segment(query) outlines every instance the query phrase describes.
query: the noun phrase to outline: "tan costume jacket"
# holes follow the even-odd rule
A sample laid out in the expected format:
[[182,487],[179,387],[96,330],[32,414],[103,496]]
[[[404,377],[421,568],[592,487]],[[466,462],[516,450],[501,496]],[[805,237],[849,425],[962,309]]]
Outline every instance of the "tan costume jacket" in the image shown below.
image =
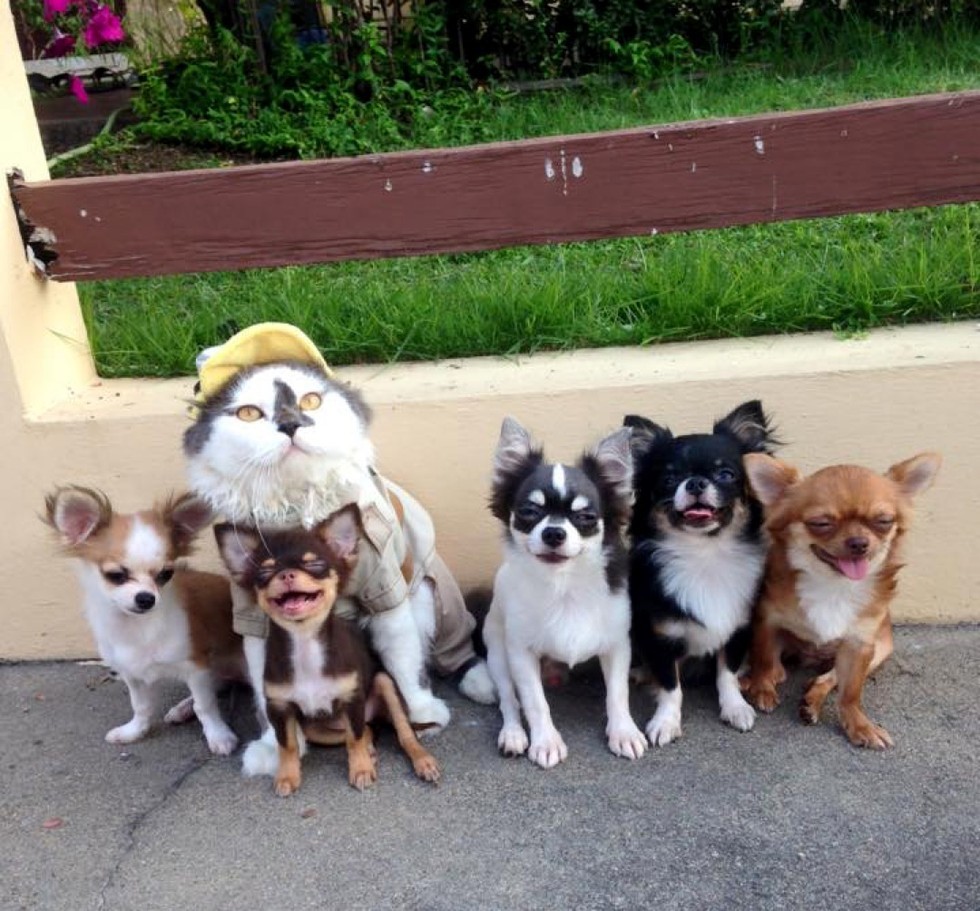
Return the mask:
[[[362,484],[350,489],[347,498],[336,509],[355,503],[359,509],[363,531],[359,544],[357,563],[337,608],[351,615],[373,615],[395,608],[416,593],[426,580],[432,585],[435,608],[436,627],[429,660],[437,673],[447,675],[459,671],[476,660],[471,637],[476,622],[465,606],[461,592],[453,576],[435,549],[435,532],[430,516],[416,499],[396,485],[372,471]],[[255,602],[253,594],[233,584],[234,629],[242,635],[265,637],[268,631],[268,619]]]

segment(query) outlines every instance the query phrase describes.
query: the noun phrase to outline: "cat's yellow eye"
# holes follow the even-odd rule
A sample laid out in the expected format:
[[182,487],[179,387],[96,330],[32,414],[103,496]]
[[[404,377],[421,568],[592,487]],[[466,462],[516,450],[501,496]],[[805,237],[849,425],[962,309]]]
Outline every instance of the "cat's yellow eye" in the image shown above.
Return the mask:
[[241,420],[245,422],[255,422],[263,417],[263,412],[257,406],[251,405],[243,405],[237,409],[236,416]]
[[322,399],[321,395],[315,392],[312,392],[304,394],[299,401],[299,408],[304,411],[310,411],[318,409],[322,403]]

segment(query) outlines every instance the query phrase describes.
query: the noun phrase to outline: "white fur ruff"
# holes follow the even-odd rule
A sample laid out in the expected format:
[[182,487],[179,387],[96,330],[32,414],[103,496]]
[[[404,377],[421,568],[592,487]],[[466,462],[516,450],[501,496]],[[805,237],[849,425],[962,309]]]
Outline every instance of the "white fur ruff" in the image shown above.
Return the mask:
[[652,549],[650,559],[659,567],[664,590],[697,622],[671,621],[661,627],[663,634],[687,640],[689,655],[713,654],[726,643],[735,631],[749,622],[752,605],[764,567],[765,553],[761,544],[747,542],[723,533],[715,536],[691,535],[681,532],[669,534]]

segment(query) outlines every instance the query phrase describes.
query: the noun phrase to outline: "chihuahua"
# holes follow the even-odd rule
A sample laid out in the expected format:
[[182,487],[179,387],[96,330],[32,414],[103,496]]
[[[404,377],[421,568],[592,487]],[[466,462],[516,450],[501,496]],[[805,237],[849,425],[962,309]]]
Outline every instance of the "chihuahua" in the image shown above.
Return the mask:
[[128,514],[115,513],[107,496],[94,489],[65,485],[46,497],[46,522],[57,531],[66,554],[74,559],[82,589],[84,608],[101,658],[121,676],[128,688],[134,718],[105,734],[109,743],[133,743],[148,734],[154,712],[153,687],[160,680],[179,680],[186,683],[192,694],[165,713],[167,723],[180,723],[197,714],[211,752],[222,756],[234,751],[238,739],[220,716],[215,687],[220,680],[247,681],[241,637],[232,631],[232,608],[228,580],[218,575],[184,568],[177,562],[190,553],[195,535],[211,521],[211,508],[191,494],[175,496],[149,510]]
[[373,784],[377,778],[372,733],[367,723],[383,712],[394,727],[401,747],[411,760],[416,775],[427,782],[439,781],[440,765],[420,744],[410,723],[400,694],[390,676],[378,670],[358,623],[332,610],[356,562],[360,530],[359,510],[352,506],[340,510],[309,531],[302,529],[262,532],[225,523],[214,526],[219,551],[234,581],[255,591],[257,603],[271,620],[263,677],[269,719],[276,735],[279,756],[273,787],[279,796],[289,796],[300,787],[301,736],[323,744],[346,743],[349,783],[360,791]]
[[931,485],[942,460],[938,454],[926,452],[892,466],[882,475],[854,465],[829,466],[804,479],[794,467],[763,454],[746,455],[745,467],[753,489],[766,508],[766,526],[772,538],[764,587],[754,622],[749,675],[742,683],[752,704],[769,713],[778,703],[777,687],[785,678],[781,655],[794,645],[825,650],[832,654],[834,667],[810,681],[801,700],[800,715],[806,723],[817,723],[826,698],[834,688],[839,688],[839,719],[848,739],[857,746],[881,750],[894,744],[886,729],[868,719],[860,704],[865,680],[894,650],[889,607],[897,588],[897,573],[901,567],[900,544],[909,526],[913,498]]
[[[573,465],[548,462],[527,431],[512,417],[504,422],[495,454],[491,510],[504,526],[504,559],[496,574],[491,605],[483,629],[490,673],[499,693],[503,724],[498,737],[498,747],[505,756],[526,755],[542,768],[552,768],[567,757],[567,746],[553,722],[541,680],[543,657],[572,665],[598,656],[606,685],[607,743],[612,753],[632,760],[641,757],[648,742],[631,717],[628,698],[630,612],[626,584],[627,557],[623,534],[630,508],[632,463],[629,446],[630,430],[622,429],[602,440]],[[521,723],[522,708],[530,729],[530,741]]]

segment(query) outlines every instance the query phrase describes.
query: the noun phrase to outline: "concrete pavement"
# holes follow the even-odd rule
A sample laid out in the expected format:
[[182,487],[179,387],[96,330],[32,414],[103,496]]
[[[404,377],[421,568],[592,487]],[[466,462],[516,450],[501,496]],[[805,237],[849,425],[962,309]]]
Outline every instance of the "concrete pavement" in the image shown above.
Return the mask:
[[[719,724],[712,685],[686,690],[684,738],[631,764],[606,752],[601,681],[586,673],[550,695],[554,717],[570,748],[569,760],[552,772],[496,755],[497,712],[450,695],[454,724],[430,743],[445,771],[436,788],[415,781],[390,732],[380,734],[380,783],[363,795],[346,786],[343,750],[314,749],[304,762],[304,786],[292,799],[275,798],[268,779],[242,779],[237,758],[210,758],[196,723],[155,731],[148,740],[123,748],[103,742],[105,731],[129,717],[126,689],[97,666],[65,663],[0,665],[0,907],[7,909],[300,909],[607,909],[858,909],[980,910],[980,712],[977,705],[980,626],[902,628],[895,655],[865,690],[868,713],[891,731],[897,747],[881,755],[851,748],[833,722],[806,728],[794,716],[803,675],[792,676],[783,706],[745,735]],[[225,703],[238,732],[247,735],[253,730],[247,694],[236,693]],[[642,725],[652,712],[649,694],[635,692],[634,715]]]

